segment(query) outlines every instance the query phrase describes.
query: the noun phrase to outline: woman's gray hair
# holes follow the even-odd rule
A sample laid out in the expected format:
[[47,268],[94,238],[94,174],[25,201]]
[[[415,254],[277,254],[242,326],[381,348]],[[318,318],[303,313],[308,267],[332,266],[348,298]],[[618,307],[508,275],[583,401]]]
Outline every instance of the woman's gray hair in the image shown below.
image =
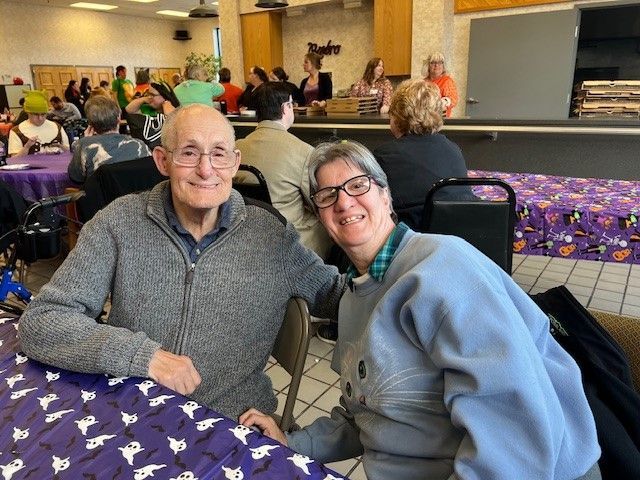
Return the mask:
[[198,80],[201,78],[207,78],[207,73],[206,69],[202,66],[197,64],[192,64],[188,66],[186,73],[188,79],[194,80]]
[[[311,194],[317,193],[319,187],[316,176],[319,169],[323,166],[337,160],[342,160],[361,170],[365,175],[370,175],[375,184],[382,188],[386,189],[389,196],[390,203],[392,203],[392,199],[387,177],[372,153],[364,146],[358,142],[350,140],[343,140],[336,142],[327,142],[317,145],[310,156],[308,169],[309,173],[310,187]],[[392,218],[397,219],[396,213],[392,210]],[[317,213],[317,208],[313,206]]]

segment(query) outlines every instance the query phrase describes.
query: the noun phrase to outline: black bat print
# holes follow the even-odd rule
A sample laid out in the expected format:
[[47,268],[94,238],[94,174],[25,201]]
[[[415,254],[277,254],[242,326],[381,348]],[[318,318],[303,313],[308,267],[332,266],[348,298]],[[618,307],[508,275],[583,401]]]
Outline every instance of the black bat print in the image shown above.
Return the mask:
[[156,448],[152,450],[147,453],[146,457],[147,461],[154,453],[158,451],[158,448]]
[[215,431],[211,430],[203,437],[202,437],[195,441],[195,443],[196,445],[204,441],[208,441],[214,433],[214,432]]
[[82,475],[89,480],[97,480],[97,478],[95,474],[91,473],[83,473]]
[[158,431],[158,432],[163,433],[166,431],[162,425],[151,425],[151,428]]
[[[93,453],[82,458],[78,463],[83,463],[89,460],[93,460],[99,455],[100,451],[100,449],[95,450]],[[83,472],[83,476],[86,475],[93,475],[93,478],[95,478],[95,475],[93,474],[84,474]]]
[[47,450],[52,450],[52,448],[51,444],[46,443],[42,442],[39,442],[39,446]]
[[112,476],[112,480],[115,480],[121,475],[122,471],[122,465],[120,465],[116,471],[113,477]]
[[37,416],[38,412],[37,410],[34,410],[32,414],[26,419],[27,424],[28,423],[32,420]]
[[163,411],[165,409],[158,409],[151,413],[147,414],[147,417],[150,417],[160,415]]
[[178,429],[179,430],[180,430],[185,426],[186,420],[184,419],[183,418],[179,424]]
[[32,473],[36,472],[38,469],[39,468],[35,468],[28,471],[23,478],[26,479],[30,477]]
[[70,440],[68,444],[64,447],[68,449],[75,444],[76,436],[74,435]]
[[268,471],[271,464],[273,460],[271,459],[267,459],[261,466],[256,468],[252,473],[252,475],[255,475]]
[[81,386],[81,384],[77,381],[69,381],[68,383],[75,386],[79,389]]
[[134,439],[135,437],[135,436],[132,431],[131,431],[129,427],[126,427],[124,432],[125,436],[131,439]]
[[92,412],[91,411],[88,405],[89,404],[85,404],[87,403],[83,404],[82,409],[83,413],[84,413],[88,415]]
[[132,403],[132,406],[135,406],[138,402],[140,398],[139,394],[138,396],[137,394]]
[[211,452],[203,451],[200,453],[204,456],[208,457],[213,461],[218,461],[219,459],[220,458],[216,456],[214,452]]
[[103,431],[103,430],[111,424],[111,421],[110,421],[106,423],[101,425],[99,429],[99,432]]
[[183,470],[185,470],[187,469],[187,465],[180,460],[180,456],[178,455],[175,456],[174,464],[179,467]]
[[115,400],[113,401],[109,401],[105,402],[109,405],[110,405],[116,409],[120,409],[120,407],[117,401]]

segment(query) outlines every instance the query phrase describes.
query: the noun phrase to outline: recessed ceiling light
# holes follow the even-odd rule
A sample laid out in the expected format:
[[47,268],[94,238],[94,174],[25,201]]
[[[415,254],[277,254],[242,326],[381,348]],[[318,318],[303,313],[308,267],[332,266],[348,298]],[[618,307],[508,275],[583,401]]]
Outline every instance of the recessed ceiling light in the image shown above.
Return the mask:
[[156,11],[157,14],[173,16],[182,17],[188,17],[189,13],[187,12],[171,10],[162,10],[160,11]]
[[159,0],[128,0],[130,1],[140,3],[152,3],[157,1]]
[[88,9],[97,10],[111,10],[119,7],[112,5],[102,4],[83,2],[78,2],[76,3],[70,4],[71,7]]

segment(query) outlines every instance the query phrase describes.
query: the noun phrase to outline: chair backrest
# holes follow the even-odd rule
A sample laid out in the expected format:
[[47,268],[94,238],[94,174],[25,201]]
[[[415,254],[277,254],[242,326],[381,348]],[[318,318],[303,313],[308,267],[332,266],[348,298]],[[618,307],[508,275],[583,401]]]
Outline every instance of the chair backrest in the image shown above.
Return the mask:
[[293,412],[308,350],[310,338],[310,316],[306,301],[300,298],[294,297],[289,300],[286,311],[284,320],[273,347],[272,355],[278,362],[292,377],[279,427],[286,432],[294,424]]
[[85,222],[92,218],[97,212],[117,198],[124,195],[151,189],[158,183],[166,178],[157,169],[151,156],[127,161],[101,165],[86,181],[83,188],[87,194],[77,204],[78,215],[81,221]]
[[254,175],[257,183],[254,182],[240,181],[234,178],[233,184],[233,188],[239,192],[244,196],[267,203],[267,204],[271,205],[272,203],[266,180],[260,170],[253,166],[244,164],[240,164],[239,171],[244,171]]
[[[426,196],[422,218],[421,231],[431,233],[448,234],[461,237],[473,245],[511,275],[513,248],[513,241],[516,213],[516,198],[515,193],[510,185],[501,180],[493,178],[451,178],[439,181],[429,190]],[[476,185],[492,185],[505,189],[508,198],[503,201],[467,200],[438,199],[435,194],[446,186]]]

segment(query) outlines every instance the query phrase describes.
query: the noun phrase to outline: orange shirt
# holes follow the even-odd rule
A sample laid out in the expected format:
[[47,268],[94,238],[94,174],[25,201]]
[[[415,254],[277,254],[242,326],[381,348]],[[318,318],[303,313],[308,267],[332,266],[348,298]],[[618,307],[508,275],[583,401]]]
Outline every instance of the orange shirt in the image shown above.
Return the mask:
[[427,81],[430,81],[438,86],[440,91],[441,97],[447,97],[451,100],[451,104],[446,110],[445,117],[450,117],[452,109],[457,105],[459,99],[456,86],[454,81],[449,75],[443,75],[435,79],[426,78]]
[[239,112],[238,100],[244,91],[239,87],[230,83],[221,83],[225,90],[224,94],[221,95],[214,100],[219,101],[225,101],[227,105],[227,113],[235,112]]

